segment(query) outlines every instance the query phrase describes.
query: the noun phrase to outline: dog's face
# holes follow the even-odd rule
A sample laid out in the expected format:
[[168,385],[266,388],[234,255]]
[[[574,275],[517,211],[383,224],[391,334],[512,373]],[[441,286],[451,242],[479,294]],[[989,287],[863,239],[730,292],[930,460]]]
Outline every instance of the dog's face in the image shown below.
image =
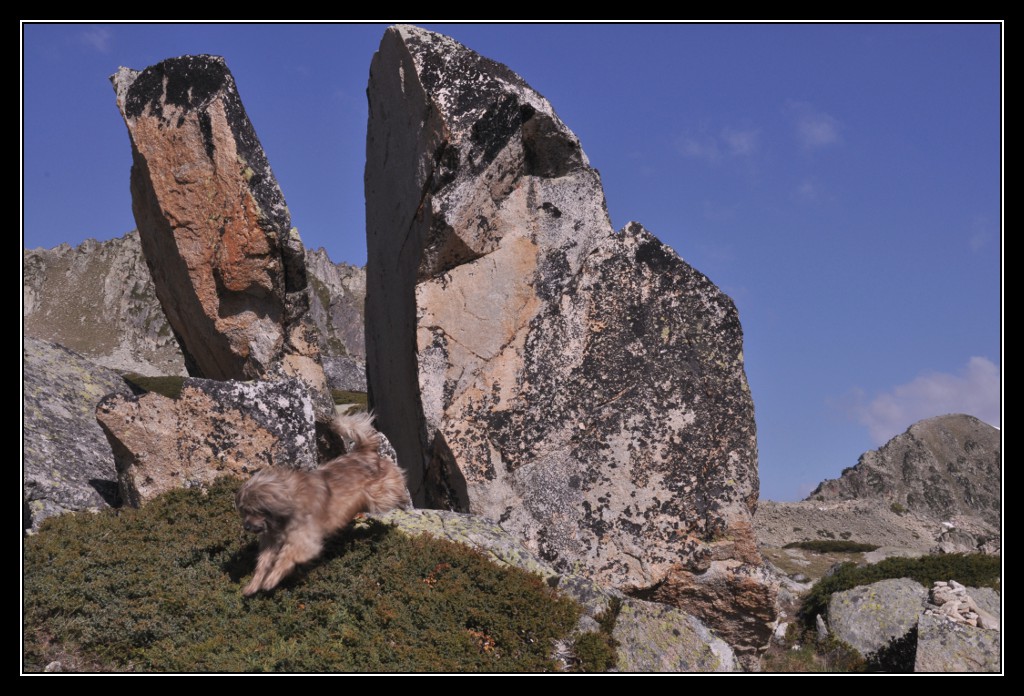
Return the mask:
[[249,532],[259,534],[265,533],[269,527],[269,521],[268,516],[259,511],[240,510],[243,520],[243,528]]
[[258,474],[240,487],[236,497],[236,508],[242,518],[243,527],[246,531],[258,534],[272,533],[281,528],[283,522],[282,517],[287,517],[286,512],[278,499],[274,477],[266,475],[262,476]]

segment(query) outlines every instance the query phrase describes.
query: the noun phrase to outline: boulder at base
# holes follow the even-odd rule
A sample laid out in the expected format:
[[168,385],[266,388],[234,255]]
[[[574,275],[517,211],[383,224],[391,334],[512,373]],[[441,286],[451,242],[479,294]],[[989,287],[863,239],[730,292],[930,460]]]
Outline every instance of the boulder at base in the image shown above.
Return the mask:
[[185,380],[180,396],[174,399],[154,393],[137,396],[111,395],[99,403],[95,414],[114,451],[121,495],[125,503],[137,506],[168,490],[177,488],[204,485],[223,475],[246,476],[269,465],[311,469],[318,465],[317,440],[313,409],[306,386],[296,379],[274,382],[223,382],[190,378]]

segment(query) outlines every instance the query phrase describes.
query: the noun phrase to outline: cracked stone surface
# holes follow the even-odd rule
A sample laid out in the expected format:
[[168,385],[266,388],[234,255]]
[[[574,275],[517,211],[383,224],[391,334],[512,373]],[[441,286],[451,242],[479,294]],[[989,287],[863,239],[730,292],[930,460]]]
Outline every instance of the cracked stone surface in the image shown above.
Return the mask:
[[224,475],[245,477],[267,466],[314,469],[318,462],[317,440],[313,406],[305,384],[296,379],[273,382],[225,382],[190,378],[185,380],[179,398],[173,399],[152,392],[139,396],[110,395],[98,403],[95,414],[114,452],[120,494],[126,504],[138,506],[166,491],[182,487],[203,486]]
[[773,581],[763,566],[750,524],[758,493],[756,437],[752,403],[743,368],[742,333],[735,306],[714,284],[636,222],[617,233],[610,225],[600,180],[575,137],[547,101],[513,72],[446,37],[407,25],[387,29],[370,69],[366,175],[368,253],[366,314],[368,388],[378,422],[397,450],[418,505],[478,513],[523,539],[528,549],[560,571],[580,567],[602,584],[685,608],[719,630],[732,644],[749,648],[767,644],[775,614]]

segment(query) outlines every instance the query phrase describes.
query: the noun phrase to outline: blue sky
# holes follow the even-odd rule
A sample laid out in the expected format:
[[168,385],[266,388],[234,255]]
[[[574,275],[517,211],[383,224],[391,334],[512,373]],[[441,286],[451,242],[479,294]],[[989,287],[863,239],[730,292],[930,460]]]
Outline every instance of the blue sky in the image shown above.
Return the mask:
[[[999,24],[684,24],[635,25],[423,24],[513,68],[550,101],[601,172],[613,224],[640,221],[735,299],[745,331],[745,357],[757,416],[762,498],[793,501],[920,418],[962,411],[999,425],[1001,384],[1002,28]],[[333,260],[365,264],[363,173],[367,71],[385,24],[334,25],[26,24],[23,28],[23,247],[28,248],[117,237],[134,228],[129,192],[130,144],[107,78],[120,65],[140,69],[168,57],[198,52],[224,55],[307,246],[326,248]]]

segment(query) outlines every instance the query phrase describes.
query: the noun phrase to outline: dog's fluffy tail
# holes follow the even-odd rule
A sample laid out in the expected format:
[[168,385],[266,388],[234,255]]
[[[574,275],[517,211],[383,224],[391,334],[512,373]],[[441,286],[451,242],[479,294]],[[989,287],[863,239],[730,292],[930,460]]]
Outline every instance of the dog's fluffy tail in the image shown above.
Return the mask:
[[344,440],[347,447],[349,442],[354,443],[350,452],[377,452],[381,442],[379,433],[373,426],[374,416],[372,412],[343,415],[336,415],[332,423],[332,428],[336,434]]

